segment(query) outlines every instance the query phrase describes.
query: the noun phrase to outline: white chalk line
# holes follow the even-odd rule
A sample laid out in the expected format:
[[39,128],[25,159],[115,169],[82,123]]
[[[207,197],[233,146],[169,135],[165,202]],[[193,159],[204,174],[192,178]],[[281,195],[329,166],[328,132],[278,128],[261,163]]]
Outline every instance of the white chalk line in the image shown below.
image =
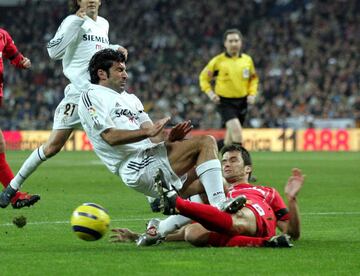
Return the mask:
[[[301,214],[301,216],[359,216],[360,212],[306,212]],[[41,221],[29,222],[26,224],[31,225],[38,225],[59,224],[68,224],[71,222],[68,220],[64,221]],[[151,218],[125,218],[123,219],[113,219],[110,221],[115,222],[122,222],[141,221],[146,221],[150,219]],[[2,223],[1,225],[0,223],[0,227],[5,226],[11,226],[14,224],[12,223]]]
[[[32,222],[28,222],[27,225],[38,225],[55,224],[70,224],[70,220],[66,220],[68,221],[44,221]],[[152,219],[150,218],[129,218],[125,219],[111,219],[111,222],[122,222],[139,221],[146,221]],[[14,224],[12,223],[2,223],[4,224],[0,224],[0,228],[2,226],[10,226]]]
[[346,215],[360,215],[360,212],[315,212],[311,213],[313,212],[309,212],[307,213],[301,213],[301,215],[318,216],[329,216]]

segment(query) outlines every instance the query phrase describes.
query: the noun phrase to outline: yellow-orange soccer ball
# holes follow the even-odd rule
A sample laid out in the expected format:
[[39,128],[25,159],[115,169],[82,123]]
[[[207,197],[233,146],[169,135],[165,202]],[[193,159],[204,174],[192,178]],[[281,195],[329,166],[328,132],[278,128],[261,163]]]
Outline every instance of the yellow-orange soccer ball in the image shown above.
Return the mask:
[[71,218],[71,222],[72,228],[76,235],[81,239],[87,241],[94,241],[99,239],[103,237],[108,230],[110,222],[110,218],[106,209],[99,205],[94,203],[85,203],[80,206],[76,208],[72,214]]

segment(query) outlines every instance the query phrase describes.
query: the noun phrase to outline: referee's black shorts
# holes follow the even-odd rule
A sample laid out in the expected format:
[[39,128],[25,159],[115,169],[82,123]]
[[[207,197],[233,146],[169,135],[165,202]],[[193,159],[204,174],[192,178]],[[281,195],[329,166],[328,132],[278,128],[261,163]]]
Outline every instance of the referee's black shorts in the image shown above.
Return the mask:
[[232,119],[237,118],[238,118],[241,124],[242,125],[243,125],[245,120],[248,106],[247,101],[247,97],[237,98],[230,98],[220,97],[220,102],[217,107],[218,111],[220,114],[222,118],[222,122],[225,127],[226,122]]

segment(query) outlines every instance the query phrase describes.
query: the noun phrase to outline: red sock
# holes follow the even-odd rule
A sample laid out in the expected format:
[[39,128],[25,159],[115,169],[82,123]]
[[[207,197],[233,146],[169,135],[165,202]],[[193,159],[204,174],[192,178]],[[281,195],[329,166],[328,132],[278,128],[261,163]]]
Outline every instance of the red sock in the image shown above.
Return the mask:
[[254,237],[245,236],[237,235],[238,236],[233,236],[226,244],[227,247],[263,247],[266,240],[266,238]]
[[202,225],[208,230],[226,234],[231,229],[233,224],[231,215],[227,213],[221,211],[216,208],[210,205],[193,202],[177,197],[176,202],[176,208],[180,213],[182,215],[192,219],[196,221]]
[[0,153],[0,181],[4,187],[7,187],[12,179],[14,178],[14,176],[7,162],[6,163],[5,153]]

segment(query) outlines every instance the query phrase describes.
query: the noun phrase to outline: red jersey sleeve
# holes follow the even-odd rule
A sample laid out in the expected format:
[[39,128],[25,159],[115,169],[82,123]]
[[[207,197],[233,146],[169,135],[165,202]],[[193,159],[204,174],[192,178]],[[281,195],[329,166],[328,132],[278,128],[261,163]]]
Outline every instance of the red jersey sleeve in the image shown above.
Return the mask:
[[3,51],[3,57],[9,59],[12,65],[16,66],[18,68],[24,68],[21,62],[24,57],[23,56],[18,50],[13,40],[9,34],[9,33],[4,30],[1,31],[3,31],[4,41],[5,43]]
[[275,214],[278,221],[279,220],[283,221],[285,220],[289,220],[289,212],[287,207],[284,201],[276,189],[272,188],[272,197],[269,203]]

